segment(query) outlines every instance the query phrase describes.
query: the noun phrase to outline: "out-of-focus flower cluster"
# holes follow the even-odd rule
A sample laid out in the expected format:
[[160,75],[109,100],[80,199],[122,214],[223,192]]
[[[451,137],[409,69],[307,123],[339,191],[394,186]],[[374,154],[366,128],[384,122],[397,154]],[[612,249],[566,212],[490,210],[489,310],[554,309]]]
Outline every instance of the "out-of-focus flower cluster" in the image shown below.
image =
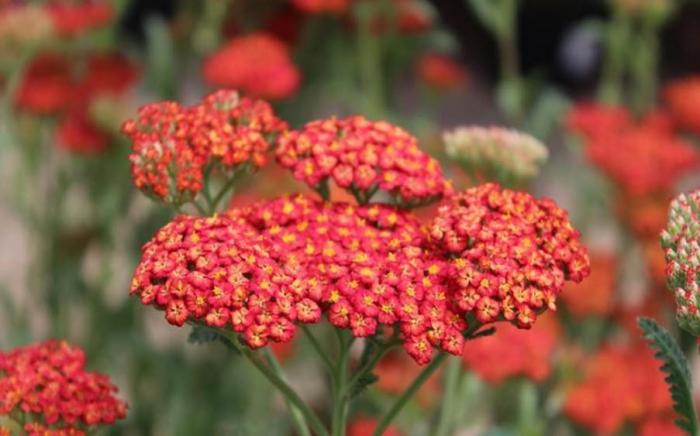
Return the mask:
[[20,348],[7,352],[0,352],[0,415],[24,414],[29,420],[25,428],[28,434],[71,435],[81,435],[98,425],[110,424],[125,417],[127,405],[115,397],[116,389],[105,375],[85,371],[86,358],[82,350],[65,342],[49,340],[45,342]]
[[448,56],[436,53],[425,53],[418,58],[417,68],[419,77],[427,86],[438,91],[446,91],[463,84],[467,79],[467,74],[463,67]]
[[203,75],[205,82],[214,87],[236,88],[241,90],[252,97],[278,100],[286,98],[295,92],[299,86],[300,78],[300,73],[292,62],[288,47],[281,41],[267,33],[260,32],[241,36],[234,38],[206,59],[203,68]]
[[579,319],[589,316],[606,317],[612,313],[614,306],[614,293],[617,280],[617,258],[609,253],[593,252],[590,257],[591,272],[589,277],[580,283],[567,283],[561,295],[564,305],[570,314]]
[[691,76],[686,78],[680,79],[669,83],[664,89],[664,99],[669,111],[680,126],[693,132],[700,135],[700,76]]
[[654,358],[652,351],[643,345],[635,346],[609,345],[604,347],[588,359],[584,366],[583,379],[570,387],[564,407],[565,414],[575,422],[597,433],[610,434],[620,430],[625,423],[637,425],[640,431],[648,426],[666,428],[671,433],[656,433],[658,434],[681,435],[681,431],[668,425],[661,426],[661,422],[673,422],[672,401],[665,382],[663,373],[659,370],[660,362]]
[[206,171],[222,171],[228,175],[243,165],[258,167],[265,163],[265,154],[274,142],[276,136],[287,129],[287,124],[276,117],[270,105],[264,101],[238,96],[237,92],[221,90],[208,95],[199,103],[186,108],[175,102],[163,102],[150,104],[140,108],[137,119],[124,122],[123,131],[132,140],[132,151],[130,158],[134,183],[139,189],[168,203],[179,205],[191,200],[202,190]]
[[700,314],[697,309],[700,304],[698,285],[700,278],[700,190],[687,194],[681,194],[671,203],[667,226],[662,235],[662,245],[665,251],[666,269],[668,284],[674,294],[677,308],[676,313],[678,322],[681,327],[696,336],[700,336]]
[[663,193],[669,191],[681,177],[700,165],[700,155],[693,145],[674,135],[672,121],[662,114],[653,113],[639,122],[634,122],[631,116],[624,108],[599,106],[590,104],[584,104],[576,107],[569,116],[569,128],[584,137],[586,156],[620,187],[624,194],[631,196],[642,196]]
[[463,166],[467,172],[508,186],[528,181],[538,175],[541,167],[547,159],[548,151],[545,145],[530,135],[514,130],[495,127],[486,128],[477,126],[471,127],[461,127],[444,133],[443,138],[447,155]]
[[555,309],[555,301],[565,280],[580,281],[589,274],[590,267],[587,253],[579,240],[579,234],[571,225],[565,212],[548,199],[537,200],[527,193],[505,190],[494,184],[486,184],[466,191],[451,198],[449,204],[441,207],[430,229],[432,241],[451,258],[450,265],[456,303],[462,311],[474,311],[478,320],[485,323],[503,319],[517,323],[519,327],[528,328],[533,324],[538,313],[546,308]]
[[509,324],[500,325],[496,334],[467,343],[463,356],[464,365],[484,380],[493,384],[498,384],[511,377],[523,376],[536,382],[542,382],[549,377],[552,371],[552,356],[556,348],[559,338],[559,327],[554,316],[543,316],[531,330],[523,330]]
[[451,184],[444,179],[441,167],[437,161],[419,149],[415,138],[400,128],[383,121],[371,122],[360,115],[341,119],[334,118],[312,121],[299,130],[291,131],[280,138],[276,160],[284,167],[293,171],[295,178],[318,190],[331,179],[340,187],[351,190],[361,203],[367,202],[378,189],[400,198],[404,205],[415,205],[435,200],[451,192]]

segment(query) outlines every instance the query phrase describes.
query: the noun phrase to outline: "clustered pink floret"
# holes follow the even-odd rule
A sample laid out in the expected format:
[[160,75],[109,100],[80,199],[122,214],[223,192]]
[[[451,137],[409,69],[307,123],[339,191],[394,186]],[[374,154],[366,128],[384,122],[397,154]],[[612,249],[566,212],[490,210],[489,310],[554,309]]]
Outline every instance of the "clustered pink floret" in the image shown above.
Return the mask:
[[207,96],[199,103],[189,107],[185,107],[176,102],[170,101],[148,104],[141,108],[136,119],[125,122],[122,129],[132,142],[132,151],[130,157],[133,182],[137,188],[168,203],[181,204],[194,198],[203,188],[205,172],[212,167],[226,173],[236,169],[245,163],[257,168],[265,163],[267,151],[276,140],[276,136],[287,129],[287,124],[275,116],[271,106],[266,102],[238,96],[235,91],[221,90]]
[[0,353],[0,415],[7,415],[16,412],[26,413],[32,420],[24,426],[27,434],[82,435],[85,429],[102,424],[110,424],[125,417],[127,407],[125,403],[115,397],[116,388],[105,375],[85,371],[86,356],[82,350],[63,341],[48,340],[44,342]]
[[580,280],[588,273],[588,258],[564,212],[548,200],[536,201],[530,196],[488,185],[461,194],[443,207],[431,228],[431,239],[408,211],[384,204],[356,205],[345,203],[326,203],[301,195],[279,198],[210,218],[180,217],[159,231],[145,247],[131,288],[144,302],[165,310],[168,321],[179,326],[189,321],[227,328],[242,334],[244,342],[254,349],[266,345],[269,341],[286,342],[295,334],[295,323],[319,323],[322,312],[336,328],[350,329],[354,337],[366,337],[394,327],[406,350],[419,364],[430,362],[435,348],[461,356],[470,312],[481,324],[506,319],[526,329],[532,325],[538,312],[553,305],[565,279]]
[[529,328],[534,322],[537,314],[546,308],[555,309],[555,301],[563,286],[565,280],[580,281],[590,273],[590,262],[586,251],[580,242],[578,232],[571,225],[565,212],[549,199],[536,200],[530,194],[502,189],[497,184],[485,184],[454,196],[447,205],[441,207],[429,230],[433,243],[451,259],[451,283],[455,288],[454,300],[462,312],[473,311],[480,322],[487,323],[502,319],[515,322],[520,328]]
[[384,121],[372,122],[361,116],[352,116],[344,119],[332,118],[312,121],[299,130],[291,131],[281,136],[276,154],[278,162],[284,167],[293,171],[295,178],[316,189],[330,179],[340,187],[351,190],[359,198],[366,201],[379,189],[398,197],[406,203],[419,204],[439,198],[452,191],[450,183],[444,179],[441,167],[437,161],[419,149],[415,138],[400,128]]

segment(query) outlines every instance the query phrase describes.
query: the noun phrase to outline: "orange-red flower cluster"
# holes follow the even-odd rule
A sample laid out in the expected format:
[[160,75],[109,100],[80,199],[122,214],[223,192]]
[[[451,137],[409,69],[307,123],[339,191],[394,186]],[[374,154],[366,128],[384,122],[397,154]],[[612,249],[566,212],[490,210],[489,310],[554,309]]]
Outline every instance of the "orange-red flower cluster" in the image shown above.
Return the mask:
[[260,32],[234,38],[216,52],[207,58],[203,66],[203,72],[204,80],[210,85],[216,87],[236,88],[253,97],[272,99],[282,99],[290,96],[299,88],[300,74],[297,68],[292,62],[288,47],[281,41],[271,35]]
[[[352,420],[349,424],[347,430],[347,436],[372,436],[378,424],[378,420],[371,418],[360,417]],[[400,431],[394,426],[389,426],[382,434],[382,436],[401,436]]]
[[579,240],[579,234],[571,225],[565,212],[549,199],[536,200],[530,194],[503,189],[495,184],[485,184],[454,196],[446,205],[441,207],[431,226],[430,233],[433,242],[450,257],[452,284],[456,289],[454,299],[462,312],[474,311],[479,322],[488,323],[503,319],[514,322],[521,328],[531,328],[538,313],[546,308],[555,309],[555,301],[566,279],[577,283],[589,274],[590,268],[587,252]]
[[575,422],[597,433],[611,434],[620,429],[627,422],[637,424],[660,418],[667,417],[672,414],[672,402],[662,373],[659,369],[661,363],[654,358],[651,350],[642,344],[638,346],[606,346],[588,360],[584,369],[584,378],[569,390],[564,408],[566,415]]
[[[8,352],[0,352],[0,415],[6,415],[16,411],[26,414],[32,420],[25,429],[30,434],[59,434],[72,435],[83,434],[81,429],[104,424],[110,424],[125,417],[127,405],[115,397],[116,389],[107,376],[83,370],[86,360],[84,352],[79,348],[62,341],[50,341],[15,349]],[[60,431],[53,433],[43,433],[44,426],[60,427]]]
[[[231,211],[226,216],[211,218],[179,218],[160,230],[145,247],[130,290],[140,296],[143,303],[162,308],[171,324],[181,325],[189,320],[217,327],[228,327],[241,334],[247,344],[256,349],[271,340],[282,343],[291,339],[295,331],[294,322],[317,323],[323,311],[334,327],[351,330],[355,337],[373,336],[383,328],[397,328],[405,350],[421,365],[430,361],[435,347],[456,355],[462,355],[467,314],[473,310],[481,323],[499,320],[499,313],[523,327],[531,327],[537,312],[551,306],[565,278],[578,280],[587,274],[587,258],[563,212],[547,201],[518,202],[512,193],[502,192],[502,210],[482,216],[481,230],[472,236],[480,242],[457,253],[445,249],[451,255],[460,256],[449,264],[440,252],[430,248],[417,220],[404,210],[381,204],[358,206],[347,203],[324,203],[305,196],[284,197]],[[480,296],[470,305],[465,304],[465,275],[466,264],[476,271],[485,271],[474,291]],[[486,231],[510,236],[514,251],[491,252],[486,245]],[[480,206],[460,203],[447,207],[478,210]],[[473,190],[464,197],[479,196]],[[498,199],[491,194],[492,208]],[[530,246],[521,239],[530,238]]]
[[686,78],[680,79],[669,83],[663,91],[664,99],[669,111],[679,126],[690,130],[697,134],[700,134],[700,76],[691,76]]
[[48,2],[44,7],[51,17],[54,25],[55,30],[60,36],[71,37],[77,36],[87,31],[104,26],[109,23],[114,15],[113,7],[107,2],[85,0],[77,2],[53,1]]
[[633,122],[625,109],[621,108],[597,106],[588,104],[576,107],[569,116],[569,126],[573,131],[582,135],[586,141],[586,153],[589,159],[619,186],[627,195],[638,196],[662,193],[672,188],[679,178],[700,165],[700,155],[694,146],[673,134],[665,117],[654,114],[638,123]]
[[590,258],[591,268],[590,276],[580,284],[567,283],[561,297],[569,313],[578,318],[583,318],[589,316],[596,316],[603,317],[607,316],[613,311],[614,295],[617,273],[617,258],[609,253],[593,253]]
[[292,4],[301,11],[310,14],[316,14],[327,13],[340,14],[345,12],[351,4],[352,0],[292,0]]
[[550,376],[552,369],[552,356],[556,348],[559,337],[559,327],[554,316],[545,316],[530,330],[526,331],[509,324],[498,325],[496,334],[476,340],[467,342],[463,356],[464,365],[488,383],[497,384],[511,377],[523,376],[538,382],[542,382]]
[[400,128],[384,121],[372,122],[361,116],[352,116],[344,119],[331,118],[309,122],[300,130],[291,131],[281,137],[277,151],[277,161],[284,167],[293,171],[295,178],[315,188],[331,180],[341,187],[349,190],[365,202],[379,189],[398,197],[407,204],[419,204],[433,200],[451,192],[451,185],[444,179],[441,167],[437,161],[419,149],[415,138]]
[[248,163],[256,167],[264,164],[266,153],[274,141],[274,137],[287,128],[287,124],[276,117],[270,105],[264,101],[238,97],[237,92],[222,90],[206,96],[201,103],[186,108],[175,102],[164,102],[149,104],[140,109],[137,119],[125,121],[122,131],[132,140],[132,152],[130,156],[134,184],[143,191],[168,203],[181,204],[194,198],[202,188],[205,169],[209,164],[227,172]]
[[428,86],[441,91],[449,90],[463,84],[467,78],[466,72],[462,66],[452,59],[450,57],[435,53],[426,53],[419,58],[417,68],[420,79]]
[[75,87],[69,61],[67,58],[54,54],[46,53],[34,58],[27,67],[21,80],[15,98],[15,104],[20,108],[40,115],[55,114],[66,108],[70,103]]

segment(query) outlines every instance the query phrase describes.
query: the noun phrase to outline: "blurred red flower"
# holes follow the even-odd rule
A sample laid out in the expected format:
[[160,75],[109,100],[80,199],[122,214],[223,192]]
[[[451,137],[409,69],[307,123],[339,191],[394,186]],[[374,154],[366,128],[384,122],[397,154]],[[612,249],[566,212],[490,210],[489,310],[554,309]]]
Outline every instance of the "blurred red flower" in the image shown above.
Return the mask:
[[251,96],[270,99],[282,99],[290,96],[298,89],[300,81],[300,74],[296,66],[292,63],[288,47],[281,41],[266,33],[258,32],[234,38],[205,60],[203,67],[203,74],[205,82],[212,86],[240,89]]
[[576,104],[567,115],[566,124],[568,129],[573,132],[582,135],[585,139],[590,140],[601,135],[607,135],[612,132],[616,132],[631,125],[631,115],[627,109],[619,106],[610,106],[589,102],[585,102]]
[[86,31],[106,25],[111,20],[114,15],[114,11],[112,7],[109,3],[96,1],[88,1],[76,2],[54,1],[45,5],[46,10],[50,15],[53,21],[56,32],[62,36],[71,37],[76,36]]
[[[378,390],[393,395],[398,395],[402,393],[419,374],[424,368],[419,365],[405,353],[391,352],[382,359],[375,368],[374,373],[379,377],[375,385]],[[439,371],[429,377],[427,381],[421,387],[416,394],[416,399],[419,404],[424,407],[430,407],[438,399],[441,389],[440,381],[441,377]]]
[[139,72],[136,66],[120,53],[116,52],[106,52],[91,54],[87,60],[86,71],[79,84],[80,91],[85,94],[88,98],[93,97],[97,94],[103,94],[116,95],[124,93],[132,86],[139,76]]
[[34,58],[27,67],[20,81],[15,98],[16,107],[41,115],[54,114],[63,110],[71,103],[75,88],[75,84],[72,77],[69,60],[59,55],[51,53],[45,53]]
[[[378,423],[376,419],[370,418],[355,418],[349,425],[347,429],[347,436],[372,436],[375,429]],[[383,432],[383,436],[401,436],[401,434],[395,426],[390,426]]]
[[417,67],[419,76],[424,83],[432,88],[443,91],[451,89],[465,83],[467,79],[467,73],[463,67],[448,56],[435,53],[426,53],[419,57]]
[[593,431],[606,434],[614,432],[627,422],[637,423],[643,419],[646,421],[653,418],[666,416],[672,411],[672,402],[660,367],[661,363],[654,358],[653,353],[644,343],[636,345],[609,345],[604,347],[588,359],[583,368],[583,379],[570,388],[564,407],[566,415],[575,422]]
[[580,318],[588,316],[605,316],[613,312],[614,294],[617,271],[617,258],[609,253],[595,252],[590,254],[591,268],[591,273],[589,277],[580,283],[566,283],[560,297],[568,310],[573,316]]
[[490,336],[472,341],[466,342],[463,357],[464,365],[488,383],[497,384],[503,382],[506,378],[517,376],[524,376],[537,382],[541,382],[548,378],[552,370],[551,358],[555,350],[560,333],[558,324],[555,317],[550,313],[540,315],[538,322],[529,330],[520,329],[509,323],[501,323],[496,326],[497,332]]
[[637,429],[637,436],[683,436],[685,433],[676,426],[672,417],[665,417],[661,418],[651,418],[642,422]]
[[679,125],[696,133],[700,133],[700,74],[670,82],[663,91],[664,99],[667,106],[670,112]]
[[56,135],[56,139],[59,146],[67,151],[86,154],[99,153],[105,150],[109,141],[109,135],[93,123],[88,112],[88,108],[84,105],[80,105],[66,113],[57,126]]
[[346,11],[349,7],[352,1],[353,0],[291,0],[292,4],[297,8],[305,13],[314,14],[329,13],[336,14],[340,14]]

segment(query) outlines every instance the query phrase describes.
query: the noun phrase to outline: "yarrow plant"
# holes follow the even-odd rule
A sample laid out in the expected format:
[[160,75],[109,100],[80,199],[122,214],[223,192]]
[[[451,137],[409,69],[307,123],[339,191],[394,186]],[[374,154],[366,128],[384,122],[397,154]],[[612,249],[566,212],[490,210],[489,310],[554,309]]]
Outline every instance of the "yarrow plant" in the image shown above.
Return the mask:
[[687,194],[681,194],[671,203],[669,213],[667,226],[661,237],[666,259],[668,285],[675,297],[677,310],[676,314],[679,325],[694,336],[700,336],[700,314],[698,310],[699,301],[698,284],[700,277],[700,190]]
[[[127,408],[126,404],[115,396],[117,389],[110,381],[108,377],[101,374],[85,371],[86,357],[81,349],[63,341],[51,340],[35,344],[0,353],[0,418],[7,417],[10,422],[5,429],[8,433],[15,427],[21,427],[28,435],[55,436],[82,436],[90,433],[100,426],[109,425],[125,417]],[[0,434],[3,434],[2,421],[0,419]]]
[[[274,116],[266,104],[238,98],[232,91],[219,91],[190,109],[171,102],[148,105],[123,126],[133,143],[132,164],[135,185],[164,203],[181,204],[208,190],[207,166],[223,171],[241,164],[263,165],[265,153],[275,146],[276,161],[320,194],[320,199],[300,193],[219,212],[218,201],[208,202],[209,208],[198,208],[205,216],[179,215],[145,244],[130,289],[143,303],[164,311],[166,320],[177,327],[188,323],[235,346],[286,397],[298,433],[328,435],[327,427],[285,381],[282,370],[266,345],[289,342],[300,330],[307,336],[329,373],[333,394],[330,435],[345,435],[351,398],[373,381],[372,370],[387,351],[400,345],[417,363],[426,366],[378,422],[373,434],[381,435],[406,402],[449,355],[462,356],[466,341],[494,332],[490,324],[504,320],[520,328],[529,329],[543,310],[552,309],[565,281],[580,281],[589,273],[588,257],[564,211],[551,202],[489,184],[454,195],[437,162],[419,149],[415,138],[395,125],[358,116],[312,121],[298,130],[286,130],[286,124]],[[409,209],[447,197],[433,222],[423,227]],[[339,340],[339,353],[334,357],[311,327],[326,319]],[[330,181],[353,194],[357,204],[330,199]],[[349,352],[353,343],[363,340],[362,356],[353,366]],[[389,196],[394,204],[371,202],[378,190]],[[258,111],[242,111],[254,103]]]
[[496,127],[465,126],[443,133],[443,139],[448,157],[459,163],[467,173],[476,175],[487,180],[498,182],[505,186],[517,186],[529,181],[538,175],[541,167],[546,161],[548,157],[548,151],[545,145],[535,138],[527,134],[514,130]]

